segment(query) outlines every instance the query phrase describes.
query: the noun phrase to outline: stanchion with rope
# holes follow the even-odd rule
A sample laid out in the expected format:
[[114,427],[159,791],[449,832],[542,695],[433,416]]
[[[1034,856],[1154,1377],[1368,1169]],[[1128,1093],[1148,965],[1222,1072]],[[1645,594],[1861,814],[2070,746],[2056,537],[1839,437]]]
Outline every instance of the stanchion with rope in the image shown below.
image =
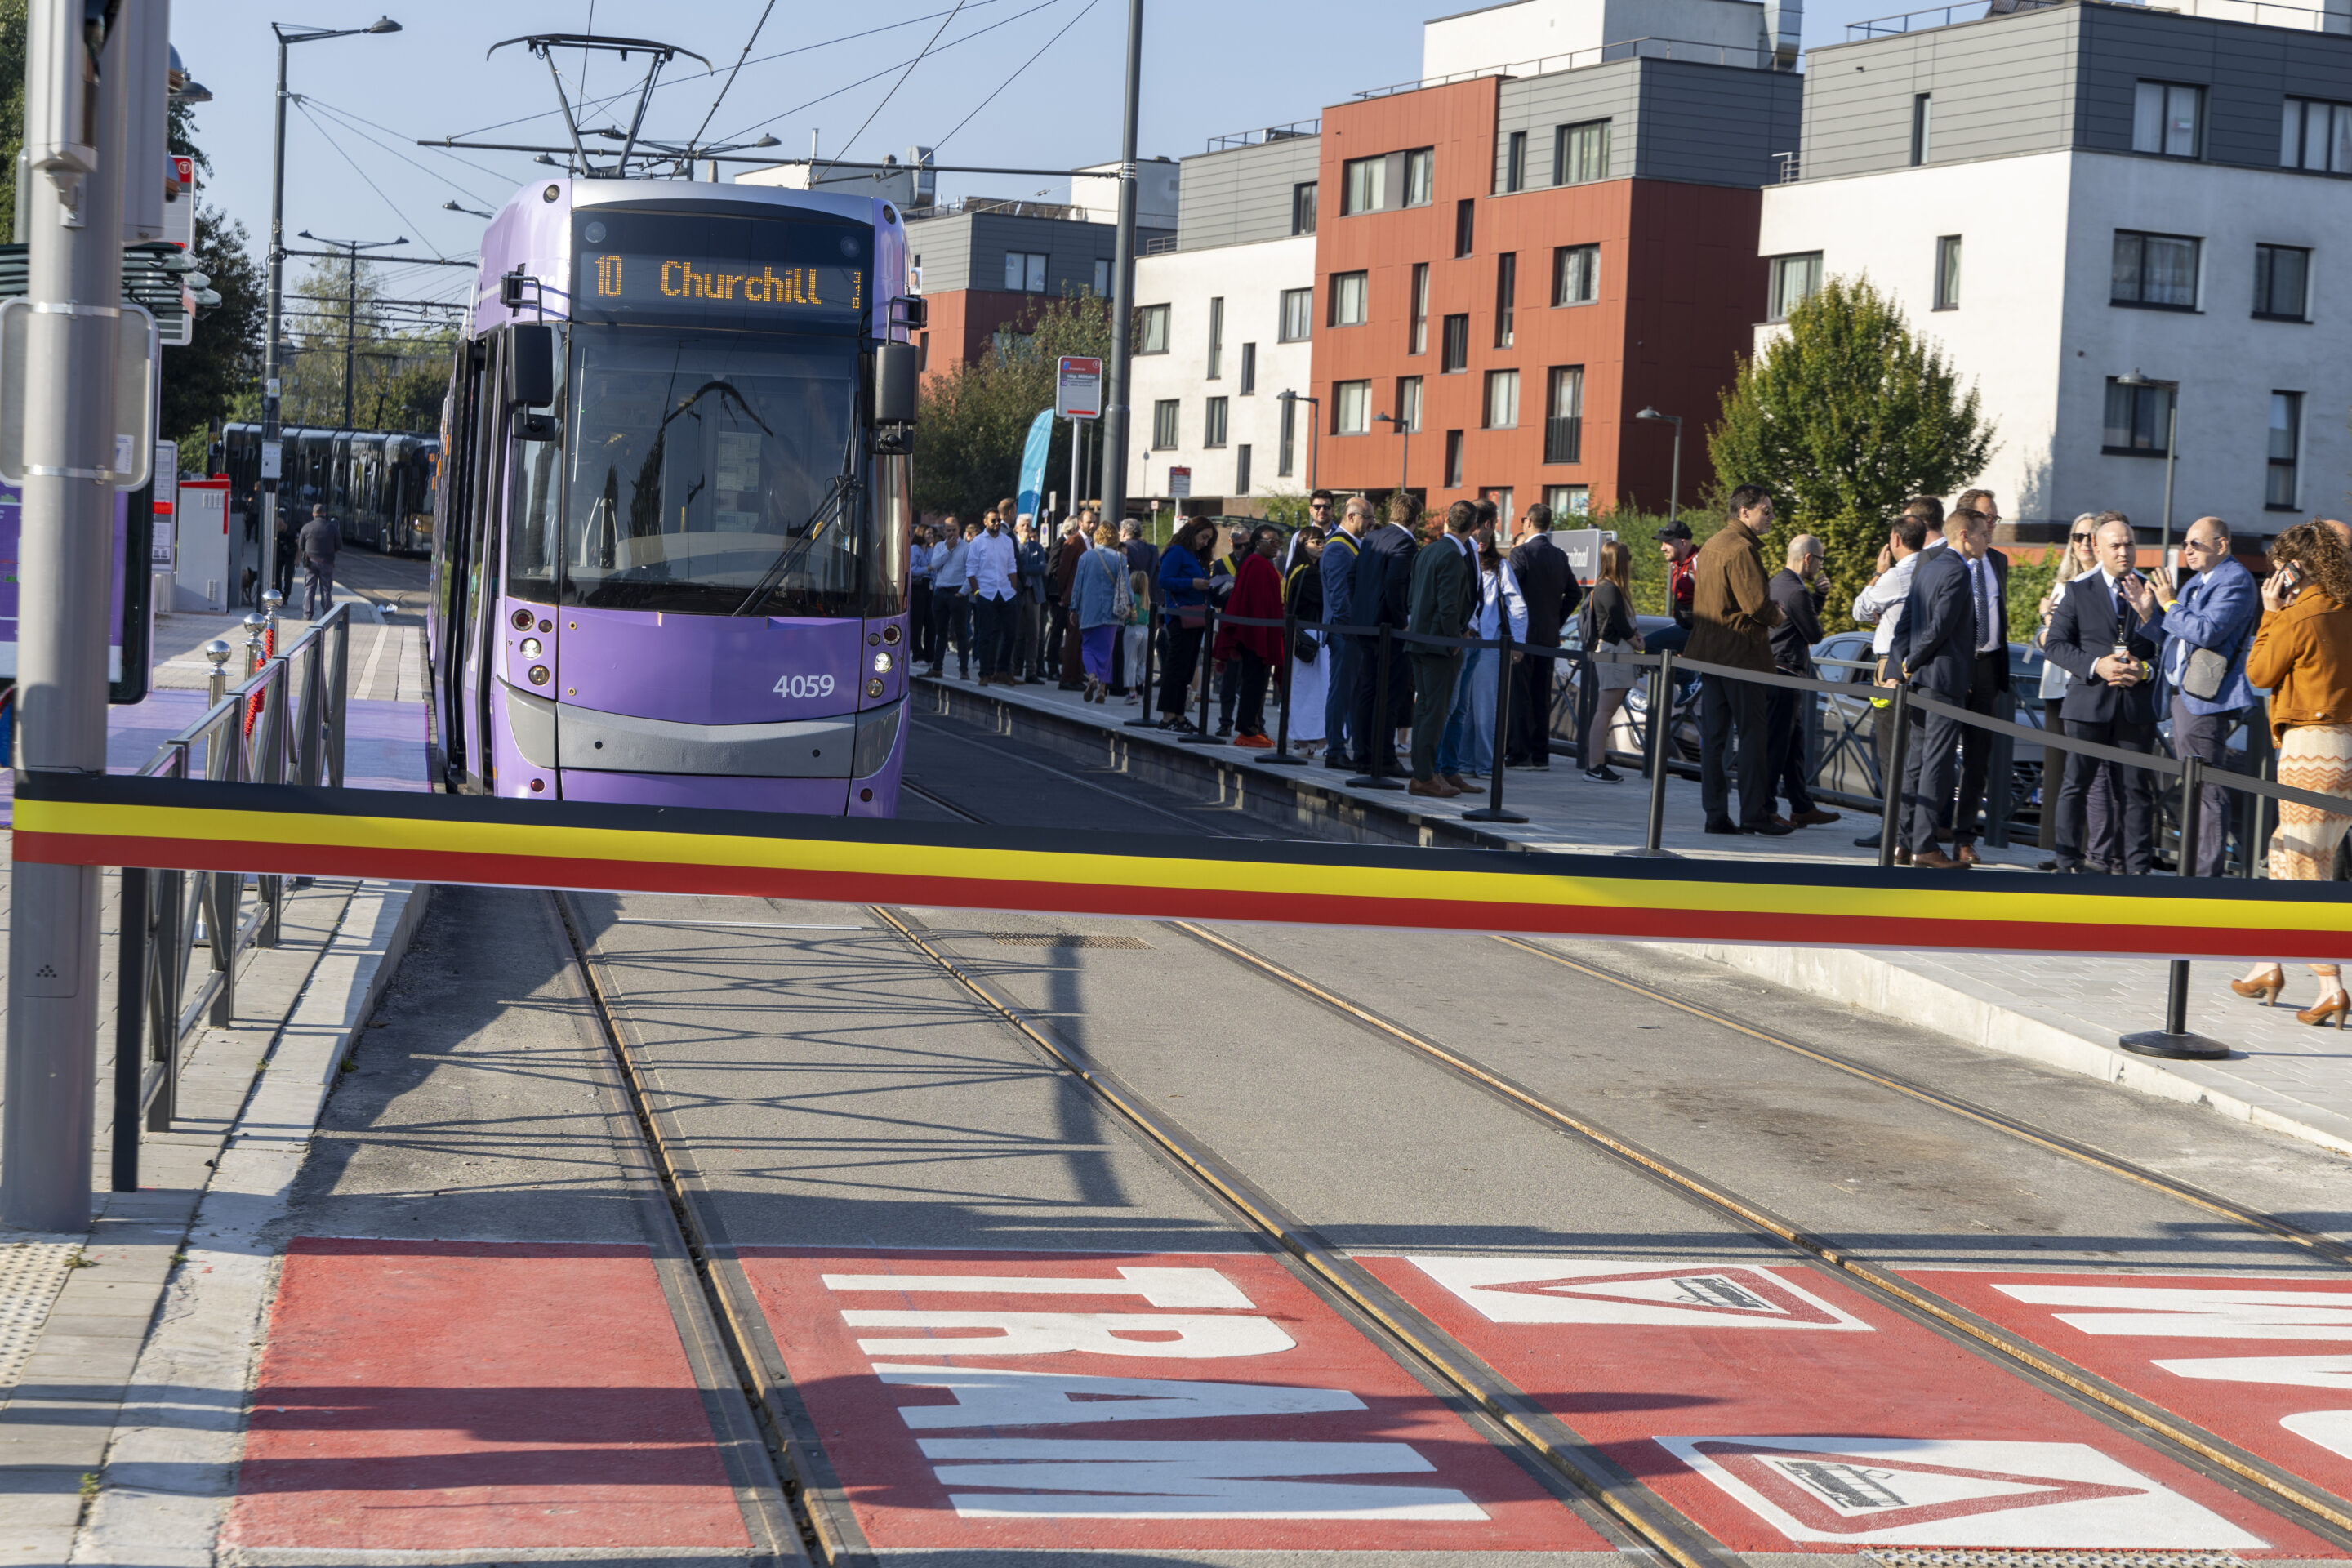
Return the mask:
[[1143,661],[1139,718],[1125,722],[1123,727],[1150,729],[1160,728],[1154,677],[1154,657],[1160,628],[1160,606],[1147,599],[1145,626],[1147,633]]
[[1393,628],[1384,621],[1379,626],[1375,647],[1374,700],[1370,733],[1357,738],[1365,764],[1366,773],[1348,779],[1348,787],[1391,791],[1403,791],[1404,784],[1388,774],[1385,763],[1393,751],[1395,728],[1390,710],[1390,671]]
[[1507,613],[1498,604],[1499,639],[1500,643],[1493,752],[1489,760],[1489,798],[1486,806],[1464,812],[1463,820],[1504,823],[1526,823],[1529,818],[1503,809],[1504,766],[1503,753],[1508,741],[1514,665],[1517,656]]
[[1286,606],[1282,626],[1282,650],[1275,671],[1281,700],[1275,750],[1271,753],[1255,759],[1263,763],[1284,765],[1305,765],[1308,759],[1290,752],[1287,744],[1293,690],[1294,647],[1298,630],[1296,616]]
[[1670,647],[1660,652],[1650,710],[1647,758],[1650,789],[1643,847],[1623,853],[1651,858],[1675,858],[1673,852],[1663,848],[1662,840],[1671,731],[1671,697],[1673,689],[1675,655]]
[[[2187,1029],[2187,1015],[2189,961],[2177,958],[2169,962],[2166,1026],[2161,1030],[2127,1034],[2119,1037],[2119,1047],[2135,1054],[2173,1059],[2219,1059],[2231,1055],[2229,1046]],[[2176,874],[2185,878],[2193,876],[2201,821],[2202,758],[2189,756],[2181,758],[2183,796],[2180,846]]]
[[1879,864],[1882,868],[1893,868],[1901,830],[1904,777],[1909,746],[1909,687],[1900,682],[1891,689],[1891,750],[1883,775]]
[[1214,648],[1218,611],[1213,598],[1203,603],[1203,633],[1196,670],[1200,689],[1200,716],[1197,733],[1179,735],[1179,743],[1195,745],[1218,745],[1225,743],[1213,735],[1210,716],[1210,707],[1214,681]]

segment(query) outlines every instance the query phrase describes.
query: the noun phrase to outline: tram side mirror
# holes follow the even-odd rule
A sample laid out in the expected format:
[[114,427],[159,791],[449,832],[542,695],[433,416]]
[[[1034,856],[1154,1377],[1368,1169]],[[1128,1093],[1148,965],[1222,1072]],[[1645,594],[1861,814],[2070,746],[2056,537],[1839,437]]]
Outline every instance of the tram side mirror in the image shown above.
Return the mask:
[[528,406],[547,406],[555,402],[555,337],[553,328],[544,323],[524,323],[513,327],[509,355],[513,372],[512,402]]
[[919,404],[919,381],[918,351],[913,344],[885,342],[876,348],[874,421],[877,426],[911,426],[916,422]]

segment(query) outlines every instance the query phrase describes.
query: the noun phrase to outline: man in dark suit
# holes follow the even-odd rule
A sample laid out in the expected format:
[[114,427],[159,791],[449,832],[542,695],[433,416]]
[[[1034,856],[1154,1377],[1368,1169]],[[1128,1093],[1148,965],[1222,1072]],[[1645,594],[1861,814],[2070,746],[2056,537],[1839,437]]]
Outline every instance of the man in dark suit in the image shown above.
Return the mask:
[[1404,644],[1391,640],[1388,669],[1389,712],[1375,713],[1381,679],[1377,628],[1384,624],[1400,632],[1407,626],[1413,557],[1420,547],[1412,529],[1418,510],[1410,495],[1400,491],[1390,499],[1388,521],[1366,533],[1359,546],[1349,595],[1349,623],[1373,634],[1358,637],[1353,743],[1357,761],[1370,774],[1378,758],[1381,774],[1393,778],[1397,771],[1395,731],[1411,705],[1412,687]]
[[[1989,543],[2000,513],[1990,491],[1963,491],[1955,510],[1974,511],[1986,542],[1980,555],[1970,558],[1970,593],[1978,613],[1978,637],[1966,702],[1970,711],[1996,717],[2002,698],[2011,688],[2008,650],[2008,556]],[[1980,863],[1976,847],[1979,819],[1999,738],[1990,729],[1962,725],[1958,800],[1952,824],[1952,858],[1966,866]],[[2005,778],[1997,787],[2007,789],[2014,786]]]
[[[1466,501],[1456,501],[1447,510],[1445,535],[1421,551],[1412,563],[1408,629],[1435,637],[1465,637],[1479,593],[1477,547],[1470,536],[1478,521],[1478,510]],[[1410,644],[1413,688],[1411,795],[1448,799],[1464,792],[1463,786],[1436,774],[1437,755],[1464,660],[1465,649]]]
[[[1890,649],[1908,687],[1958,707],[1967,703],[1977,654],[1992,617],[1977,601],[1978,568],[1990,543],[1990,527],[1979,513],[1961,510],[1946,521],[1947,548],[1921,554]],[[1953,795],[1963,723],[1947,714],[1914,711],[1904,774],[1904,829],[1900,842],[1916,866],[1937,869],[1958,868],[1964,864],[1937,847],[1938,832]]]
[[[2061,715],[2066,735],[2137,752],[2154,752],[2157,742],[2154,662],[2158,649],[2133,606],[2135,538],[2128,523],[2103,523],[2093,538],[2101,570],[2069,584],[2055,606],[2044,640],[2047,657],[2075,678],[2064,696]],[[2095,774],[2109,772],[2121,804],[2120,840],[2090,847],[2093,855],[2121,864],[2126,874],[2145,874],[2151,868],[2154,793],[2151,774],[2143,769],[2102,761],[2066,769],[2057,805],[2056,858],[2061,873],[2083,870],[2086,802]]]
[[[1527,645],[1531,648],[1559,647],[1563,626],[1583,599],[1583,592],[1566,554],[1550,537],[1554,520],[1550,508],[1538,502],[1521,515],[1519,541],[1507,557],[1527,607]],[[1549,767],[1550,716],[1558,660],[1528,655],[1517,665],[1505,765],[1544,769]]]

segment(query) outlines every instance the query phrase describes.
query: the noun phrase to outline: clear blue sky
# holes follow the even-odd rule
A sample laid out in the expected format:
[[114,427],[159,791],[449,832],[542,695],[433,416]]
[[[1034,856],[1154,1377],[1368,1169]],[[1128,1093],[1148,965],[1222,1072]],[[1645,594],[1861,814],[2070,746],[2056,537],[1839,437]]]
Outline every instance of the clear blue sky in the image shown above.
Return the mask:
[[[525,154],[432,153],[410,144],[420,136],[549,143],[562,136],[547,67],[517,46],[485,59],[489,45],[528,30],[589,31],[652,38],[709,55],[720,78],[681,58],[667,74],[646,126],[656,139],[686,140],[702,123],[766,0],[681,7],[634,0],[516,5],[501,0],[381,0],[281,8],[239,0],[181,1],[173,33],[186,66],[216,97],[197,111],[198,138],[215,165],[209,200],[248,226],[258,255],[268,227],[275,20],[320,26],[362,26],[387,10],[404,32],[306,43],[290,50],[289,87],[310,101],[289,111],[287,228],[334,238],[410,239],[407,254],[470,256],[482,222],[442,208],[445,200],[491,210],[536,172]],[[1061,169],[1117,157],[1125,0],[968,0],[950,20],[954,0],[884,0],[837,8],[779,0],[709,128],[710,138],[775,134],[787,155],[805,155],[814,131],[824,153],[875,157],[918,143],[936,145],[940,163]],[[1307,117],[1358,90],[1418,75],[1421,21],[1462,7],[1440,0],[1150,0],[1140,153],[1190,155],[1211,135]],[[943,195],[1064,195],[1066,185],[1044,178],[942,176]],[[1806,16],[1808,44],[1842,39],[1845,22],[1900,6],[1847,0]],[[399,295],[452,297],[464,273],[424,267],[388,279]],[[636,80],[640,62],[600,58],[588,67],[587,94],[598,99]],[[896,90],[889,89],[944,22],[938,44]],[[562,60],[569,81],[580,69],[576,53]]]

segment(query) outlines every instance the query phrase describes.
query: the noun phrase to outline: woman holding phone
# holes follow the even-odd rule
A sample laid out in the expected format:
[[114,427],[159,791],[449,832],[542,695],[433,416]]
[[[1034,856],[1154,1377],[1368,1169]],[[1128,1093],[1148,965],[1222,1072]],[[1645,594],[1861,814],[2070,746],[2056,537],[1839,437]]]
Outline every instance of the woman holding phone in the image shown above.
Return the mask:
[[[2263,614],[2248,656],[2247,677],[2256,687],[2269,690],[2269,718],[2278,750],[2276,778],[2281,784],[2344,799],[2340,813],[2282,801],[2267,861],[2272,879],[2332,880],[2336,856],[2352,822],[2352,558],[2334,531],[2321,522],[2305,522],[2284,531],[2270,546],[2273,572],[2261,585]],[[2351,1004],[2336,964],[2312,964],[2320,987],[2319,1000],[2296,1015],[2305,1024],[2344,1026]],[[2231,983],[2234,991],[2274,1005],[2285,982],[2282,966],[2271,963]]]

